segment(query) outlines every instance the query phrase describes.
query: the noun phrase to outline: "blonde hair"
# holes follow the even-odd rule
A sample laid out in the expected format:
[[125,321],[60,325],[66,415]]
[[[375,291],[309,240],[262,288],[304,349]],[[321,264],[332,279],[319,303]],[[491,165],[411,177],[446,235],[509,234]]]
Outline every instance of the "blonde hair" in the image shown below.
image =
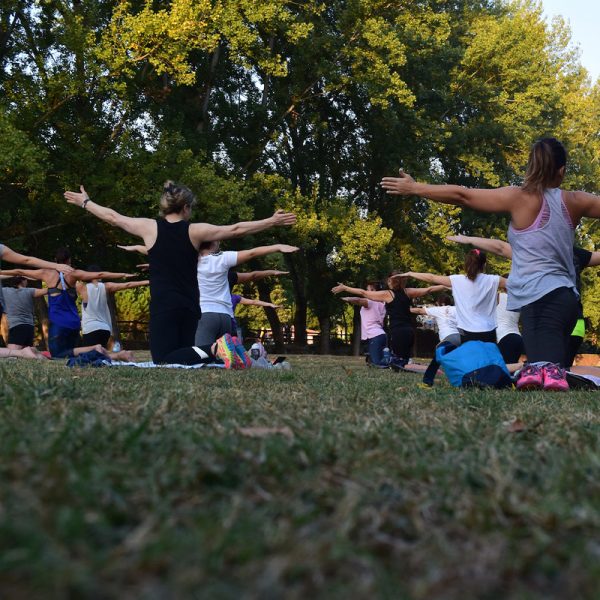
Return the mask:
[[542,138],[534,143],[531,149],[527,166],[524,182],[522,188],[525,192],[539,193],[548,188],[554,187],[557,180],[558,172],[561,168],[566,166],[567,155],[564,146],[556,138]]
[[188,205],[191,209],[196,202],[196,198],[189,188],[185,186],[179,185],[170,180],[165,182],[159,204],[159,210],[160,216],[164,217],[169,214],[173,214],[180,213]]

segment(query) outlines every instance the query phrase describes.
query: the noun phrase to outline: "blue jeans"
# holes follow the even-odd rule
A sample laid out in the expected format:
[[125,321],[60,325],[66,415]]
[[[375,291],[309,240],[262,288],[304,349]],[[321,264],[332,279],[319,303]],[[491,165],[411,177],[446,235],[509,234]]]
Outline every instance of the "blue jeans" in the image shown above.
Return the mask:
[[368,351],[371,363],[376,366],[384,366],[383,357],[383,351],[386,346],[387,340],[386,334],[381,334],[373,338],[367,339],[368,347]]

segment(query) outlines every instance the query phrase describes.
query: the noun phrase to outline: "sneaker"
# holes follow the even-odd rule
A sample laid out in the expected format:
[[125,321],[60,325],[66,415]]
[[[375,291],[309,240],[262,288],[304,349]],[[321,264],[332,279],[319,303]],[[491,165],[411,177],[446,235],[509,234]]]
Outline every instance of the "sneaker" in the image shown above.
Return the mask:
[[549,364],[543,367],[543,389],[549,391],[569,391],[569,385],[566,379],[566,371],[556,364]]
[[235,358],[237,354],[232,338],[229,334],[226,334],[216,341],[217,346],[215,352],[215,356],[224,363],[226,369],[235,368]]
[[528,364],[524,366],[520,372],[519,377],[516,383],[516,388],[525,390],[542,389],[544,382],[544,375],[542,369],[537,366]]
[[240,342],[238,337],[232,336],[231,338],[235,348],[234,363],[234,368],[243,369],[252,367],[252,361],[244,346]]

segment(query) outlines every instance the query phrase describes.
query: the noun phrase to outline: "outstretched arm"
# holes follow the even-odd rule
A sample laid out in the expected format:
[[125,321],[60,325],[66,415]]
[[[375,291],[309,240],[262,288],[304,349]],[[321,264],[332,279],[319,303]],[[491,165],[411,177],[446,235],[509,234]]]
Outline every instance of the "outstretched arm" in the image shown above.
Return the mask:
[[92,272],[81,270],[76,269],[71,273],[71,277],[75,278],[81,281],[89,282],[95,279],[118,279],[135,277],[135,274],[116,272]]
[[34,298],[42,297],[48,294],[48,288],[38,288],[40,289],[35,289],[34,295],[33,293]]
[[36,267],[39,269],[57,270],[63,273],[69,273],[74,269],[69,265],[68,265],[47,261],[18,253],[14,251],[6,246],[5,245],[1,256],[2,260],[15,264],[31,267]]
[[284,253],[292,253],[298,251],[298,247],[282,244],[274,244],[276,245],[257,247],[249,250],[245,250],[237,252],[237,266],[256,258],[270,254],[279,252]]
[[280,306],[273,303],[266,302],[256,299],[251,299],[242,297],[239,303],[246,305],[251,305],[265,307],[269,307],[275,309],[281,308]]
[[146,246],[144,245],[117,245],[117,247],[126,251],[133,252],[137,252],[146,255],[148,254],[148,250]]
[[446,239],[450,241],[462,244],[469,244],[486,252],[500,256],[508,259],[512,259],[512,249],[509,243],[501,240],[495,239],[476,237],[461,235],[457,235],[453,236],[448,236]]
[[49,270],[43,269],[38,269],[34,270],[28,269],[11,269],[9,270],[4,270],[0,271],[0,275],[11,277],[19,276],[24,277],[31,279],[43,281],[45,280]]
[[425,308],[421,307],[411,307],[410,310],[411,313],[421,315],[427,315],[427,312]]
[[237,272],[237,283],[244,283],[253,281],[257,281],[268,277],[286,275],[290,273],[288,271],[270,270],[262,270],[264,271],[241,272]]
[[105,288],[108,293],[115,293],[123,290],[141,287],[149,285],[149,280],[143,280],[141,281],[135,281],[124,283],[119,283],[109,282],[105,284]]
[[358,288],[349,287],[344,284],[339,284],[331,289],[332,293],[337,294],[344,292],[352,294],[368,299],[380,302],[391,302],[393,298],[392,292],[388,290],[376,291],[371,291]]
[[118,227],[131,234],[144,239],[145,245],[150,247],[154,243],[156,235],[156,223],[153,219],[127,217],[110,208],[104,207],[92,201],[82,185],[79,192],[68,191],[63,194],[69,204],[73,204],[80,207],[113,226]]
[[398,177],[384,177],[381,182],[382,187],[390,195],[412,195],[424,197],[442,203],[466,207],[485,212],[512,212],[521,195],[520,187],[506,187],[494,189],[473,189],[455,185],[435,185],[416,182],[411,176],[400,169]]
[[423,288],[405,288],[405,292],[409,298],[419,298],[429,294],[446,291],[450,289],[445,285],[436,285]]
[[451,280],[449,276],[436,275],[431,273],[422,273],[408,272],[403,274],[395,275],[391,277],[409,277],[429,283],[436,285],[442,286],[448,288],[452,288]]
[[256,233],[277,226],[290,226],[295,224],[296,218],[295,214],[277,210],[272,217],[266,219],[255,221],[237,223],[232,225],[220,226],[204,223],[194,223],[190,225],[190,237],[197,247],[201,242],[208,241],[215,241],[240,237],[250,234]]
[[340,299],[350,304],[357,305],[363,307],[368,307],[368,301],[366,298],[358,297],[343,297]]

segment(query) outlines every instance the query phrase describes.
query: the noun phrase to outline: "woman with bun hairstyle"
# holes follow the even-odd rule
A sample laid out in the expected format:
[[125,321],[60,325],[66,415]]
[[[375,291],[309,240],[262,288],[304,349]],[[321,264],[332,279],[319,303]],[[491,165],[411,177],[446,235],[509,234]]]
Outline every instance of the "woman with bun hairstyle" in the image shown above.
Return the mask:
[[425,288],[406,288],[407,279],[398,269],[390,273],[387,279],[388,290],[372,291],[350,287],[344,284],[339,284],[331,289],[335,295],[344,292],[378,302],[384,302],[389,326],[389,343],[391,354],[390,366],[394,369],[403,369],[412,355],[412,349],[414,342],[414,330],[411,309],[413,299],[422,297],[428,294],[447,290],[443,285],[437,285]]
[[190,223],[191,213],[197,199],[188,187],[168,181],[164,184],[160,200],[160,219],[155,219],[124,216],[112,209],[101,206],[90,199],[82,185],[79,192],[65,191],[66,201],[78,206],[104,221],[142,239],[144,247],[148,248],[150,292],[150,348],[153,361],[159,363],[199,364],[214,361],[216,357],[224,361],[226,367],[233,367],[235,348],[230,336],[224,336],[208,347],[200,348],[194,345],[194,337],[200,315],[199,293],[196,275],[199,247],[202,242],[232,238],[254,233],[276,226],[286,226],[295,224],[295,214],[277,210],[272,217],[263,220],[220,226],[204,223]]
[[452,289],[456,312],[456,322],[462,343],[469,341],[478,341],[496,343],[496,300],[498,288],[505,288],[506,280],[500,276],[484,274],[487,263],[486,254],[478,249],[473,249],[466,254],[465,261],[465,274],[459,274],[448,276],[437,275],[429,273],[420,273],[410,272],[402,274],[403,277],[410,277],[433,284],[444,286]]
[[522,371],[516,386],[520,388],[542,388],[552,390],[567,390],[568,386],[563,368],[567,361],[568,343],[579,313],[579,300],[576,288],[573,255],[574,230],[583,217],[600,218],[600,197],[581,191],[567,191],[559,189],[565,175],[567,155],[564,146],[554,138],[543,138],[534,143],[531,149],[523,185],[491,189],[471,189],[455,185],[435,185],[419,183],[400,170],[400,177],[387,177],[382,180],[382,186],[389,194],[422,196],[438,202],[452,204],[486,212],[510,214],[511,218],[508,233],[508,241],[512,248],[513,260],[509,278],[507,309],[521,311],[522,334],[529,363]]

